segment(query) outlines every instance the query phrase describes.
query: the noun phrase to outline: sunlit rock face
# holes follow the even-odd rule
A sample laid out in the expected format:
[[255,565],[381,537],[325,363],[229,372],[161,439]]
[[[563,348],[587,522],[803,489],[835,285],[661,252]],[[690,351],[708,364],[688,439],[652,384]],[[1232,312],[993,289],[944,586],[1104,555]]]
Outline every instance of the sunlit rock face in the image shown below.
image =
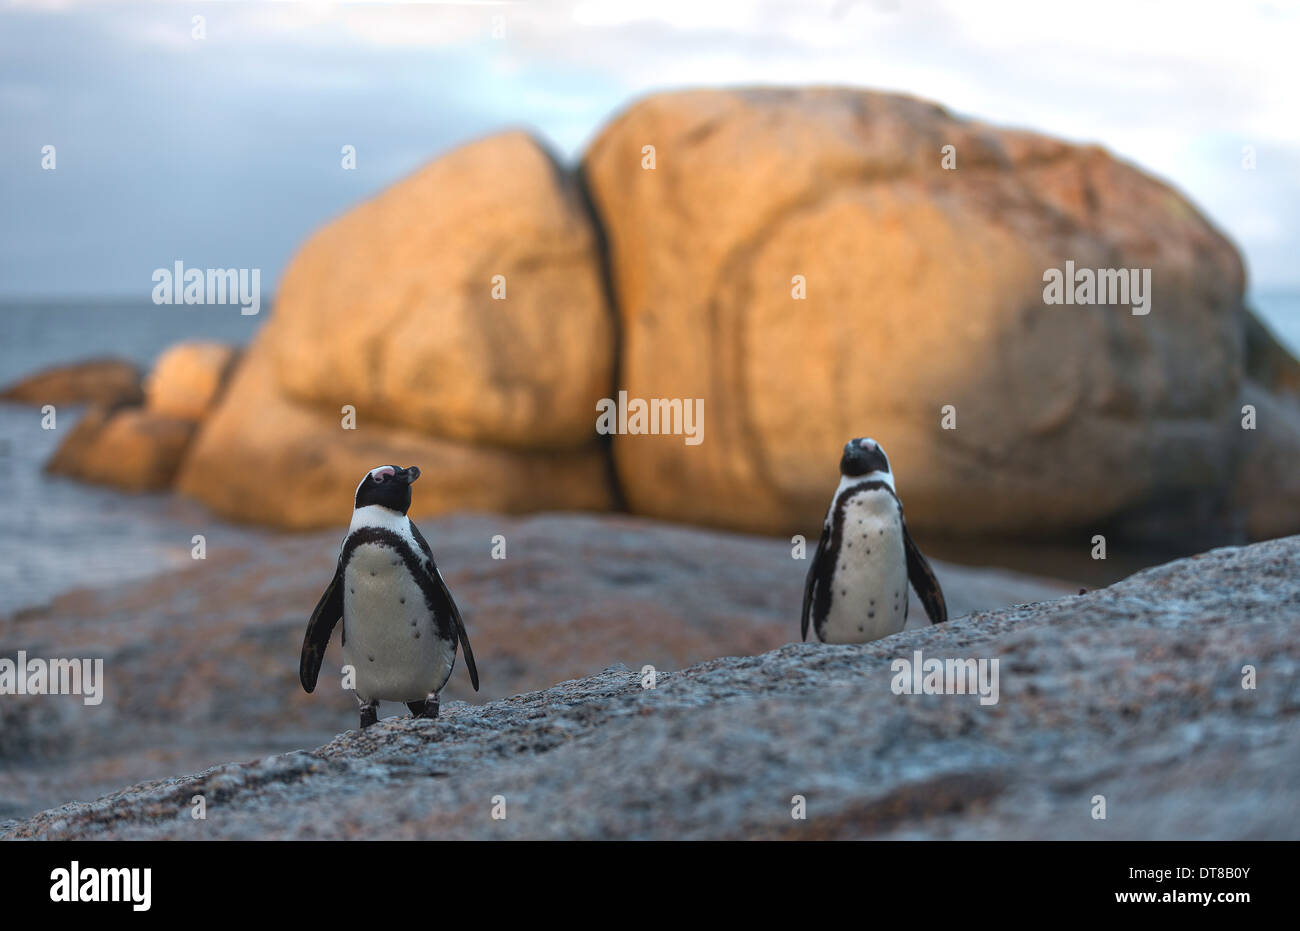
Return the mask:
[[[615,348],[595,228],[573,177],[560,168],[532,137],[511,131],[451,151],[321,229],[307,241],[287,270],[272,319],[256,340],[229,393],[202,430],[180,473],[178,487],[229,518],[290,528],[322,527],[345,522],[358,475],[384,461],[416,462],[428,477],[415,496],[411,514],[418,516],[455,510],[607,510],[613,503],[611,472],[594,428],[596,400],[610,392]],[[287,495],[265,476],[292,474],[293,493]]]
[[353,404],[372,418],[446,439],[516,449],[573,449],[593,440],[594,406],[611,385],[614,347],[595,230],[575,182],[529,134],[509,131],[454,149],[324,227],[308,240],[287,270],[265,340],[273,356],[276,379],[292,398],[317,405]]
[[[705,442],[689,447],[677,436],[618,436],[613,449],[621,486],[633,510],[657,516],[769,531],[815,528],[835,483],[840,448],[847,437],[873,435],[889,452],[912,527],[953,532],[1049,533],[1099,525],[1137,509],[1149,525],[1184,513],[1195,498],[1202,519],[1212,519],[1231,477],[1241,431],[1236,414],[1242,373],[1242,264],[1234,248],[1176,191],[1101,150],[955,118],[939,106],[905,97],[838,89],[695,91],[654,96],[634,104],[598,135],[584,158],[584,174],[606,235],[620,330],[620,384],[631,396],[705,399]],[[1046,303],[1044,275],[1076,269],[1150,271],[1146,307]]]
[[[426,477],[414,492],[411,514],[417,517],[457,510],[516,512],[536,510],[601,510],[610,507],[611,493],[607,465],[594,442],[578,449],[525,451],[449,440],[407,427],[397,427],[368,416],[365,407],[356,408],[352,421],[338,409],[305,404],[286,395],[278,386],[268,346],[258,345],[249,350],[221,404],[204,425],[182,467],[177,483],[179,491],[197,498],[223,516],[237,521],[297,529],[341,525],[349,521],[357,479],[378,464],[401,461],[419,465]],[[288,478],[291,493],[274,477]]]

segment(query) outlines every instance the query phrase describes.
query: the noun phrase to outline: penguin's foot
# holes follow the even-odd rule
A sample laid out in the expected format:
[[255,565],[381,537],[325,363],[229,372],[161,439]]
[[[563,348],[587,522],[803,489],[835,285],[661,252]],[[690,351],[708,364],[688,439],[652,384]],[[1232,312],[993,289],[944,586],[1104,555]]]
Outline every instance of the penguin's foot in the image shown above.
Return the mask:
[[360,728],[363,729],[377,723],[377,715],[379,704],[378,700],[364,701],[358,699],[360,707]]
[[437,718],[439,714],[440,692],[433,692],[423,702],[408,702],[407,704],[413,716],[417,718]]

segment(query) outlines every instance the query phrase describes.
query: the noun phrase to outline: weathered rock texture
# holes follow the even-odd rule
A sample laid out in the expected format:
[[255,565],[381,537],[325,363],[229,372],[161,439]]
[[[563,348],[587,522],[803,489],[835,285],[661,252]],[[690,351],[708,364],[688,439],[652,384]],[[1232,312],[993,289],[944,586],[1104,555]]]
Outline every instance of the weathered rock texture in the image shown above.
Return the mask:
[[[815,527],[835,482],[840,449],[850,436],[872,435],[889,450],[913,526],[959,533],[1047,533],[1114,522],[1139,507],[1176,517],[1193,501],[1223,497],[1233,472],[1243,351],[1242,264],[1234,248],[1177,192],[1099,149],[957,119],[941,107],[906,97],[836,89],[698,90],[653,96],[632,106],[595,138],[582,167],[605,232],[621,329],[620,384],[633,397],[704,398],[706,442],[690,448],[677,436],[620,436],[613,445],[618,474],[631,509],[654,516],[767,531]],[[1044,272],[1069,260],[1081,268],[1152,269],[1150,314],[1134,317],[1128,307],[1044,306]],[[955,146],[957,170],[944,170],[942,148]],[[940,428],[946,405],[955,409],[956,430]],[[806,281],[806,300],[792,299],[795,275]],[[655,146],[655,170],[642,168],[646,145]]]
[[[656,689],[642,689],[637,669],[613,666],[599,675],[477,706],[452,703],[435,722],[392,717],[363,733],[347,732],[316,750],[221,766],[193,775],[139,785],[86,804],[68,805],[1,828],[2,836],[52,838],[933,838],[1300,838],[1300,640],[1300,537],[1243,548],[1224,549],[1150,570],[1093,594],[977,614],[861,646],[793,644],[755,656],[724,657],[658,677]],[[919,651],[929,658],[998,658],[999,701],[985,706],[973,695],[898,695],[891,663]],[[200,793],[208,800],[206,822],[189,818],[190,799]],[[807,798],[807,820],[790,818],[795,794]],[[494,795],[506,799],[506,819],[491,818]],[[1106,820],[1092,818],[1097,794],[1107,798]],[[1256,688],[1243,688],[1243,666],[1255,668]]]
[[[357,723],[356,701],[341,688],[338,632],[328,653],[317,691],[306,696],[297,681],[297,658],[306,619],[332,573],[343,530],[279,536],[202,523],[194,528],[207,536],[207,558],[189,570],[102,591],[71,593],[45,608],[0,621],[0,656],[104,657],[107,682],[103,705],[88,708],[74,698],[5,697],[0,703],[0,821],[75,799],[90,799],[132,782],[201,769],[218,762],[316,746]],[[495,700],[597,672],[613,662],[671,670],[721,656],[758,654],[797,639],[804,568],[784,542],[680,528],[636,518],[549,515],[518,520],[496,516],[464,516],[421,523],[466,620],[480,669],[482,692],[473,692],[460,662],[444,695],[448,699]],[[1011,573],[935,564],[954,614],[1059,596],[1078,589]],[[496,535],[504,537],[506,559],[492,559]],[[406,710],[385,704],[383,714]]]

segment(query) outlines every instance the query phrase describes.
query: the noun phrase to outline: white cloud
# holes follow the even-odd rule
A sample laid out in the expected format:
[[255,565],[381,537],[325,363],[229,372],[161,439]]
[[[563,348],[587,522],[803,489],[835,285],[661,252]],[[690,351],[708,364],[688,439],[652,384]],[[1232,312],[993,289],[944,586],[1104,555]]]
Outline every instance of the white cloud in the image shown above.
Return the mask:
[[[104,9],[91,0],[11,3],[6,9],[101,21],[114,42],[142,50],[194,50],[189,18],[198,11],[207,18],[208,39],[197,60],[221,54],[239,62],[231,86],[251,95],[254,83],[276,87],[287,96],[360,86],[395,98],[443,97],[496,121],[534,125],[571,156],[626,99],[664,88],[703,85],[832,83],[904,91],[992,123],[1029,127],[1075,140],[1097,142],[1183,188],[1244,247],[1259,281],[1300,285],[1300,269],[1278,242],[1300,242],[1293,218],[1300,209],[1300,127],[1292,94],[1299,83],[1300,5],[1194,0],[1097,0],[1085,3],[852,0],[559,0],[513,3],[396,3],[242,2],[150,3]],[[31,81],[0,88],[0,108],[30,97]],[[1246,179],[1239,164],[1244,143],[1259,148],[1259,168]],[[454,62],[468,63],[459,82],[444,80]],[[375,72],[376,55],[406,66]],[[504,23],[505,38],[491,37],[497,16]]]

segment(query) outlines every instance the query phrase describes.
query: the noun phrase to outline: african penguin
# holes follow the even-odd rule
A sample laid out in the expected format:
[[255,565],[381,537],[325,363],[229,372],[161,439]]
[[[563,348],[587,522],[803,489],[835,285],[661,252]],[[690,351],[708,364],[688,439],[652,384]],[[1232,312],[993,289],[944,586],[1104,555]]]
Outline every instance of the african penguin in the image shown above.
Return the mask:
[[947,621],[947,611],[943,593],[928,563],[908,533],[888,460],[882,448],[871,438],[858,438],[846,443],[841,461],[841,479],[824,521],[820,541],[807,575],[801,617],[802,638],[806,641],[810,620],[819,640],[830,643],[859,643],[878,639],[903,630],[908,616],[909,581],[914,585],[932,624]]
[[356,489],[352,521],[341,549],[334,575],[309,619],[300,660],[300,680],[307,693],[313,692],[333,627],[342,618],[343,661],[355,669],[355,693],[359,703],[361,728],[376,723],[379,700],[405,702],[416,717],[438,717],[439,694],[452,673],[459,639],[474,690],[479,688],[477,669],[460,613],[433,559],[428,543],[407,514],[411,501],[411,484],[420,476],[420,469],[383,465],[369,471]]

